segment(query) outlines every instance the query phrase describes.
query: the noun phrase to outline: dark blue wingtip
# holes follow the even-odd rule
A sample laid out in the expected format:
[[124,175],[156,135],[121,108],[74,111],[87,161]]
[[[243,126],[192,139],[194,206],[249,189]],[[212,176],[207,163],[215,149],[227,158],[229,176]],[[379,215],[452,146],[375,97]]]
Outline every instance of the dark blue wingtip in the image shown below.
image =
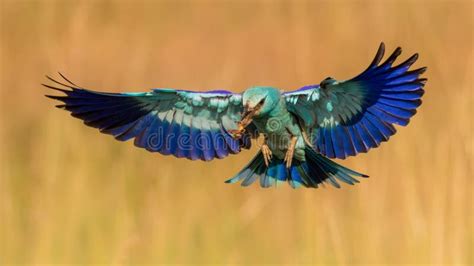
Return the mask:
[[369,66],[367,70],[374,66],[378,65],[383,57],[385,52],[385,46],[384,42],[381,42],[378,49],[376,54],[373,60]]
[[150,111],[142,108],[136,100],[132,97],[123,97],[119,94],[109,93],[101,93],[83,89],[77,86],[63,75],[60,72],[59,75],[64,79],[64,83],[46,75],[46,78],[51,81],[54,85],[41,84],[47,88],[52,89],[64,93],[64,96],[48,95],[44,96],[64,103],[56,106],[57,107],[69,111],[73,117],[83,120],[86,125],[97,128],[101,130],[106,130],[122,126],[134,121],[138,118],[143,116]]
[[361,107],[362,111],[336,127],[319,129],[316,146],[318,151],[331,158],[338,158],[343,159],[347,157],[366,152],[370,149],[377,147],[383,142],[387,141],[397,131],[394,125],[406,126],[417,112],[417,108],[421,105],[427,78],[420,76],[426,72],[427,66],[409,70],[419,57],[417,52],[399,64],[395,65],[396,60],[401,54],[402,50],[399,46],[384,62],[382,59],[385,49],[382,43],[374,59],[367,70],[346,83],[356,85],[357,92],[364,97],[364,103]]
[[[65,103],[65,101],[68,97],[70,93],[74,92],[76,90],[80,90],[80,88],[64,76],[62,73],[58,72],[58,74],[69,84],[66,84],[57,80],[47,75],[44,76],[49,80],[52,81],[54,85],[50,85],[45,83],[41,83],[41,85],[49,89],[57,91],[65,94],[65,96],[61,96],[45,94],[44,96],[51,99],[61,101]],[[54,106],[60,109],[66,109],[66,104],[59,104],[59,105]],[[63,87],[65,88],[60,88]],[[66,88],[68,89],[63,89]]]

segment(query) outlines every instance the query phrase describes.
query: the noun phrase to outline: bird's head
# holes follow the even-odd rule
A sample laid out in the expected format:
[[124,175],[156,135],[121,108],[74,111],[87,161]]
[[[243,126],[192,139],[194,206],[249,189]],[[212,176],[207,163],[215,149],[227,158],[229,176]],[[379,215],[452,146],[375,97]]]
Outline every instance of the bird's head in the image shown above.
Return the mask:
[[270,113],[277,105],[280,99],[281,92],[278,89],[270,87],[253,87],[246,90],[243,94],[243,98],[244,112],[243,116],[258,117],[264,116]]

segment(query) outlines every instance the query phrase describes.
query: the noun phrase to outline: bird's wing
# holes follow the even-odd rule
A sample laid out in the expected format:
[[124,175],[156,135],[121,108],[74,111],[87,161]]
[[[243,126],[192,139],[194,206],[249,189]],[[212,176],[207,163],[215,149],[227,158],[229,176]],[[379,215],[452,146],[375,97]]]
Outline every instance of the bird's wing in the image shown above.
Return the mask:
[[56,96],[48,95],[46,96],[60,101],[64,103],[56,106],[71,112],[72,116],[83,120],[86,125],[97,128],[103,133],[112,135],[117,139],[123,141],[134,138],[134,144],[149,151],[191,159],[211,160],[215,158],[223,158],[230,154],[240,153],[241,148],[250,148],[250,138],[249,133],[239,140],[234,139],[229,135],[228,130],[237,128],[235,121],[241,120],[242,104],[241,95],[221,90],[202,92],[168,89],[154,89],[150,92],[136,93],[103,93],[84,89],[74,84],[61,75],[67,81],[62,83],[49,78],[55,85],[42,84],[49,88],[61,91],[66,96]]
[[296,115],[301,121],[309,132],[313,145],[318,152],[330,158],[343,158],[362,152],[366,152],[371,148],[377,147],[381,142],[386,141],[397,131],[392,124],[405,126],[416,112],[416,108],[421,104],[421,98],[424,92],[423,87],[427,80],[419,76],[426,71],[425,67],[409,71],[409,69],[418,58],[418,54],[413,55],[405,61],[398,65],[392,66],[395,60],[401,53],[401,49],[397,48],[384,63],[380,63],[384,53],[384,46],[382,42],[373,61],[367,69],[359,75],[347,81],[338,82],[325,80],[319,85],[306,86],[295,91],[284,93],[288,110]]

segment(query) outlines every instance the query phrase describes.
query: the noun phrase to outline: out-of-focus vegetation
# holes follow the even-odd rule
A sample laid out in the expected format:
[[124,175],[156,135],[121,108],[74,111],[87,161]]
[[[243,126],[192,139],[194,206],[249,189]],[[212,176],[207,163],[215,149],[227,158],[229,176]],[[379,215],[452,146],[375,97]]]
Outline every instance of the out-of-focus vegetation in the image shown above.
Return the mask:
[[[0,5],[1,39],[0,150],[0,264],[102,263],[107,264],[167,263],[312,264],[403,264],[473,264],[473,95],[473,5],[471,1],[437,2],[422,1],[322,2],[288,4],[275,1],[254,2],[250,1],[142,2],[2,1]],[[43,96],[48,91],[39,84],[46,81],[43,75],[61,71],[82,87],[108,91],[144,91],[157,86],[201,90],[224,88],[240,91],[252,85],[270,85],[289,90],[315,83],[330,75],[340,79],[347,79],[362,71],[371,61],[381,40],[386,42],[388,53],[398,45],[404,48],[403,59],[416,52],[421,54],[417,67],[428,66],[426,91],[423,104],[410,124],[377,149],[347,160],[343,164],[372,176],[353,187],[293,190],[288,185],[270,189],[223,184],[224,180],[238,171],[255,154],[255,149],[225,159],[205,163],[167,157],[134,148],[131,142],[120,143],[53,107],[55,103]]]

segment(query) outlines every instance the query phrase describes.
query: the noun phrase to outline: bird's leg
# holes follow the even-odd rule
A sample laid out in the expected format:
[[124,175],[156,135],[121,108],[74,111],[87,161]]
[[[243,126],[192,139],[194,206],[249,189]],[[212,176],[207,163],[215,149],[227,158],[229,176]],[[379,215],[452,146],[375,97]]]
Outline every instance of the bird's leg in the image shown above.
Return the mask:
[[296,136],[292,136],[286,153],[285,156],[284,160],[286,163],[286,167],[289,168],[291,167],[293,157],[296,144],[297,140],[297,138]]
[[313,147],[313,146],[305,130],[301,129],[303,130],[301,130],[303,138],[307,145],[311,146],[309,147]]
[[265,138],[264,142],[261,147],[261,149],[264,159],[266,166],[269,166],[269,164],[271,160],[272,156],[272,152],[267,144],[267,138]]

